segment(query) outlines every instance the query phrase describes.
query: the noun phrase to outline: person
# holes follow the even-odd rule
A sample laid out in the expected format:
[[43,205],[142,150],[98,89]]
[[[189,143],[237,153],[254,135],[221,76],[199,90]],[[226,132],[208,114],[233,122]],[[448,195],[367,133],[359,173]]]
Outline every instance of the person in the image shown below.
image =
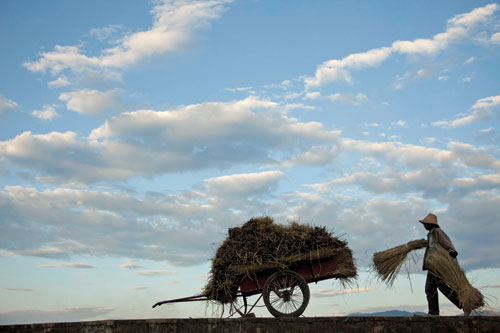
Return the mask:
[[424,219],[419,221],[428,232],[427,239],[427,244],[424,256],[423,271],[427,270],[427,275],[425,287],[425,291],[428,303],[428,315],[439,315],[439,308],[438,289],[454,304],[459,308],[462,309],[456,292],[452,290],[449,286],[429,270],[426,264],[426,258],[437,250],[437,246],[439,245],[448,251],[449,255],[456,260],[458,253],[449,237],[439,226],[436,215],[429,213]]

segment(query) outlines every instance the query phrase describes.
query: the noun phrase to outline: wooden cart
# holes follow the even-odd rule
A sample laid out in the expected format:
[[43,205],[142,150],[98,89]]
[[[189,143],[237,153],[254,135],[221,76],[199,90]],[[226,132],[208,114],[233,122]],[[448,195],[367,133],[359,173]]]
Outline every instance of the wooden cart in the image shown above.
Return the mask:
[[[238,290],[233,295],[233,299],[240,297],[243,299],[243,305],[239,308],[231,304],[232,308],[243,317],[255,317],[251,312],[262,297],[266,307],[271,314],[276,317],[298,317],[304,312],[309,302],[310,294],[308,283],[329,279],[343,277],[339,274],[337,262],[335,257],[329,257],[327,258],[315,259],[297,263],[284,270],[275,268],[271,269],[264,269],[260,271],[255,271],[244,276],[240,282]],[[156,303],[153,307],[168,303],[196,301],[208,301],[209,299],[203,295],[194,296],[164,301]],[[259,294],[261,294],[254,304],[248,309],[247,297]]]

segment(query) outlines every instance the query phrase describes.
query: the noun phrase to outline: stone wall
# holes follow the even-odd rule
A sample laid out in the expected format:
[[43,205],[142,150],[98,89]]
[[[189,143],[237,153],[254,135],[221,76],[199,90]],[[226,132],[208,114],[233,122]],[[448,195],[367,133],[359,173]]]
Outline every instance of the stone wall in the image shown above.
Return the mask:
[[420,332],[424,333],[439,332],[500,332],[500,317],[460,317],[339,317],[281,318],[207,319],[162,319],[140,320],[114,320],[66,323],[54,323],[23,325],[16,325],[0,326],[0,332],[4,333],[24,332],[49,333],[98,333],[120,333],[124,332],[145,333],[157,333],[161,332],[178,333],[184,332],[191,333],[213,332],[230,333],[256,333],[277,332],[281,333],[304,332],[310,333],[321,332]]

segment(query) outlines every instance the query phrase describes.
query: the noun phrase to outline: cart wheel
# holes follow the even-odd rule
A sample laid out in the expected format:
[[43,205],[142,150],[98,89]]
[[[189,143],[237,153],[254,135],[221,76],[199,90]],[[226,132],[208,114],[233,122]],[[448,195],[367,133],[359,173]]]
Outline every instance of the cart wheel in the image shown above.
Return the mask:
[[271,314],[276,317],[297,317],[301,315],[307,307],[310,297],[310,293],[308,285],[304,278],[299,274],[293,271],[286,270],[277,272],[271,275],[266,281],[263,288],[263,296],[265,305]]

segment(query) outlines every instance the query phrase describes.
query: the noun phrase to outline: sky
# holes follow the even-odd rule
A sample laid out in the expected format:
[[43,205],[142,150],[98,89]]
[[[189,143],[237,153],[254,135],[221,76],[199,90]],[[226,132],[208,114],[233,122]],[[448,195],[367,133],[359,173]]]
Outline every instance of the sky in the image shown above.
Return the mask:
[[[128,1],[54,1],[1,0],[0,5],[0,279],[0,324],[111,319],[217,317],[221,309],[205,302],[167,305],[151,309],[157,301],[200,294],[207,280],[211,259],[230,228],[241,225],[252,217],[267,215],[284,225],[293,221],[325,227],[349,242],[360,274],[355,285],[344,289],[333,279],[310,285],[312,297],[304,316],[333,316],[389,310],[426,311],[425,276],[420,269],[423,254],[417,251],[391,289],[379,282],[369,268],[373,253],[427,236],[418,220],[433,212],[459,252],[458,259],[472,283],[486,295],[489,311],[499,312],[500,280],[499,210],[500,202],[500,4],[488,1],[298,1],[294,0]],[[441,313],[453,315],[461,312],[441,296]],[[265,309],[257,308],[257,316],[271,316]]]

